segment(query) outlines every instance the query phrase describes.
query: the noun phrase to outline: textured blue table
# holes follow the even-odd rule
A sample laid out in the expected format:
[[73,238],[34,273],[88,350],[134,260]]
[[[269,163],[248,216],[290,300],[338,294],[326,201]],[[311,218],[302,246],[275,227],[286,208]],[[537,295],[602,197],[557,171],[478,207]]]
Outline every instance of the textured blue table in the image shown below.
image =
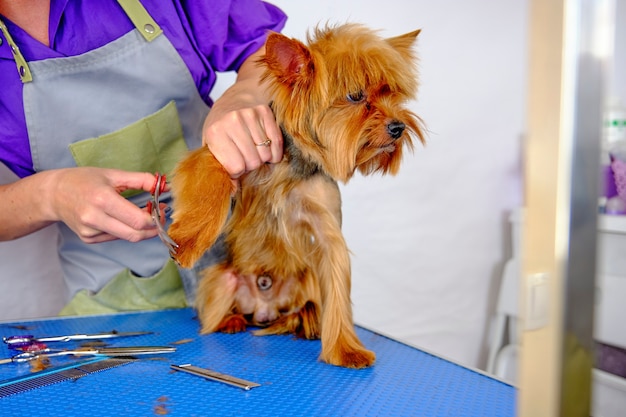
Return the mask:
[[[344,369],[319,362],[320,341],[299,340],[291,336],[275,336],[255,337],[251,333],[198,335],[199,324],[191,309],[72,318],[58,318],[25,322],[0,324],[0,336],[31,334],[41,336],[112,331],[154,331],[151,335],[107,341],[112,346],[145,345],[172,345],[178,347],[176,352],[94,373],[75,380],[61,382],[0,398],[2,415],[65,416],[265,416],[446,416],[513,417],[515,410],[515,389],[511,386],[482,374],[364,329],[357,327],[357,333],[365,345],[377,353],[377,362],[372,368],[361,370]],[[186,363],[260,383],[260,387],[248,391],[171,370],[169,365]],[[0,364],[0,381],[31,374],[29,364]],[[1,343],[0,356],[9,357],[10,351]],[[65,364],[68,359],[50,358]],[[59,346],[73,346],[65,343]]]

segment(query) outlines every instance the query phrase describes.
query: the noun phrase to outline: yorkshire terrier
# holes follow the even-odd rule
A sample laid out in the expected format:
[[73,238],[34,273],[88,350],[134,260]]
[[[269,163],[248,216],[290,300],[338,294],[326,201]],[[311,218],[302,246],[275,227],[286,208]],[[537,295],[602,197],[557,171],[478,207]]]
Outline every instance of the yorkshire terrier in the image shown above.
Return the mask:
[[271,107],[284,136],[284,159],[279,163],[265,165],[241,177],[236,185],[206,146],[191,152],[177,167],[171,184],[174,200],[174,218],[168,234],[179,245],[173,258],[184,267],[191,267],[222,233],[225,237],[226,259],[205,270],[197,291],[196,306],[202,326],[201,333],[244,331],[248,326],[261,327],[255,334],[293,334],[310,339],[320,338],[322,345],[321,360],[337,366],[361,368],[374,364],[375,354],[365,348],[355,333],[350,295],[351,275],[349,251],[341,231],[341,202],[338,181],[345,183],[358,171],[363,174],[395,174],[399,169],[404,148],[413,149],[413,139],[424,142],[421,119],[405,107],[417,91],[416,57],[412,49],[420,30],[386,39],[362,25],[347,24],[317,29],[307,37],[307,44],[277,33],[268,34],[265,54],[257,64],[265,68],[263,81],[268,83],[272,97]]

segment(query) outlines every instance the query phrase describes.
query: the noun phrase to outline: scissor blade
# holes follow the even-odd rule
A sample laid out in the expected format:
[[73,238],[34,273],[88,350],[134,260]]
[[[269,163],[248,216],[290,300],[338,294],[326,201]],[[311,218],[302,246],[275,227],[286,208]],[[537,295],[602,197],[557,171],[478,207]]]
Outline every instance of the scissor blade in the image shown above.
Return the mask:
[[99,355],[114,356],[122,356],[145,355],[154,354],[171,353],[176,351],[176,347],[164,346],[134,346],[132,347],[112,347],[96,349],[88,351]]
[[[95,337],[92,338],[110,338],[125,337],[138,336],[152,334],[155,332],[147,331],[140,331],[138,332],[112,332],[90,335]],[[101,337],[96,337],[99,336]]]
[[153,332],[144,331],[138,332],[122,332],[110,331],[112,332],[107,332],[91,334],[77,334],[71,335],[59,336],[36,338],[37,341],[42,342],[61,342],[79,340],[86,340],[103,339],[123,337],[139,336],[142,335],[152,334]]

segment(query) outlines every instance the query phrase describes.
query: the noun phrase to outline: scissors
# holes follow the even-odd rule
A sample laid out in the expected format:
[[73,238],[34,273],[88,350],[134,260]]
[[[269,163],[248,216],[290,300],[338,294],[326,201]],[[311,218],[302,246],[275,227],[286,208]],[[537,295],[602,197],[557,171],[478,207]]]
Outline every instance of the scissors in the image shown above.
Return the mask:
[[29,351],[20,353],[10,358],[0,359],[0,364],[15,363],[21,363],[34,360],[43,356],[48,357],[72,355],[77,356],[124,356],[147,355],[154,354],[171,353],[176,351],[176,347],[164,346],[138,346],[134,347],[121,347],[99,348],[61,349],[52,349],[48,348],[35,351]]
[[56,342],[65,342],[79,340],[107,339],[111,338],[146,335],[154,333],[145,331],[139,332],[120,332],[113,331],[109,332],[92,334],[80,334],[56,336],[36,338],[32,335],[24,335],[3,337],[3,341],[12,349],[20,349],[37,343]]
[[161,221],[160,209],[159,204],[160,194],[165,190],[166,184],[166,178],[165,174],[161,175],[158,171],[155,175],[155,182],[151,190],[152,200],[148,202],[147,207],[157,228],[158,236],[168,249],[171,256],[176,255],[176,251],[179,246],[176,242],[171,239],[163,227]]

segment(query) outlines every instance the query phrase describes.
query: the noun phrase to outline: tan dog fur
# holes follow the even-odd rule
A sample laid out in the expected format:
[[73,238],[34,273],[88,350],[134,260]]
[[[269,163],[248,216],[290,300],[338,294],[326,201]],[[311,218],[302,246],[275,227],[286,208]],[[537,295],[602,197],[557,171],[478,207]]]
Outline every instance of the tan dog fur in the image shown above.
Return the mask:
[[[357,170],[365,175],[376,172],[394,174],[399,170],[404,147],[413,148],[412,137],[424,142],[420,119],[405,107],[417,91],[416,59],[412,49],[419,30],[387,40],[361,25],[347,25],[317,29],[305,44],[276,33],[268,35],[265,55],[258,63],[265,68],[264,81],[270,85],[273,99],[271,105],[285,138],[284,159],[278,164],[266,165],[241,177],[238,188],[206,147],[194,151],[180,163],[173,178],[174,220],[168,234],[179,244],[176,259],[183,267],[190,267],[224,233],[228,255],[226,260],[207,269],[199,285],[196,303],[203,333],[244,331],[248,325],[263,327],[256,334],[275,334],[292,333],[305,338],[322,338],[321,361],[340,366],[362,368],[374,364],[375,354],[364,347],[354,331],[350,294],[351,276],[349,251],[341,231],[341,200],[337,181],[347,182]],[[234,200],[230,218],[231,196]]]

